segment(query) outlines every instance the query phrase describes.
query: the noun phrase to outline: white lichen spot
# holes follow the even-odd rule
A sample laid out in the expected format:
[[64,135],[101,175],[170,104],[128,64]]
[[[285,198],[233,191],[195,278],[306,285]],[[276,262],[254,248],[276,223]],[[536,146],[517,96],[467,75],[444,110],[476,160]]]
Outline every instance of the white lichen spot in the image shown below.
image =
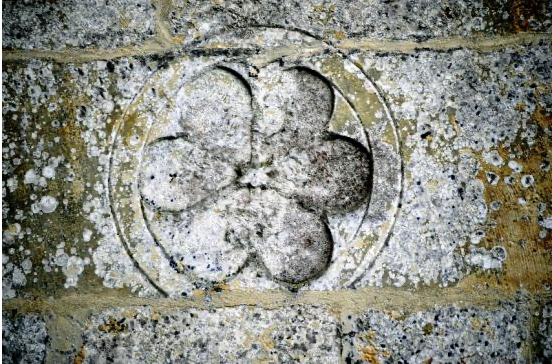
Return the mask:
[[10,192],[14,192],[18,187],[18,181],[16,176],[10,178],[6,181],[6,185],[8,189]]
[[528,188],[533,185],[534,181],[534,177],[531,175],[524,175],[521,179],[521,183],[524,188]]
[[496,246],[490,251],[484,248],[472,248],[470,253],[465,258],[467,263],[471,266],[478,267],[484,270],[495,269],[501,269],[503,261],[506,259],[506,250],[502,247]]
[[79,275],[83,272],[85,264],[82,258],[76,256],[72,256],[68,258],[68,259],[65,265],[63,266],[62,271],[66,276],[66,282],[64,285],[65,288],[73,287],[77,285]]
[[39,204],[40,210],[44,213],[51,213],[56,210],[57,206],[58,206],[58,202],[54,197],[50,196],[43,196],[40,201]]
[[45,166],[42,171],[42,175],[46,178],[51,179],[55,178],[55,169],[50,166]]
[[32,262],[31,260],[27,258],[21,263],[21,267],[25,273],[26,274],[30,273],[32,270]]
[[13,269],[12,280],[12,285],[17,286],[21,287],[26,285],[26,278],[24,272],[18,267],[14,267]]
[[522,169],[523,169],[522,165],[513,160],[510,160],[508,163],[508,167],[513,170],[514,173],[521,173]]
[[92,234],[92,231],[88,230],[89,229],[84,229],[83,234],[83,238],[84,242],[89,242],[91,238]]
[[490,150],[492,151],[484,152],[483,155],[483,161],[488,164],[490,164],[496,167],[499,167],[503,165],[504,161],[502,157],[499,154],[497,150]]
[[549,215],[541,221],[539,221],[539,225],[543,226],[545,229],[552,230],[552,215]]
[[31,169],[26,172],[24,176],[24,184],[38,184],[39,182],[39,177],[34,170],[35,169]]

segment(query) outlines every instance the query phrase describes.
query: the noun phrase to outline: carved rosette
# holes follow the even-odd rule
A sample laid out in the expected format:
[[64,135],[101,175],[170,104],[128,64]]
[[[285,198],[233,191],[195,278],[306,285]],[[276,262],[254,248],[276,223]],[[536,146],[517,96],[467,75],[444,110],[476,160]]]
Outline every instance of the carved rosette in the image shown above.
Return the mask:
[[[401,162],[397,132],[383,100],[371,82],[353,63],[330,46],[299,34],[279,30],[259,29],[245,37],[229,33],[220,37],[248,47],[239,51],[210,55],[213,40],[201,44],[193,53],[154,75],[122,117],[115,130],[110,169],[110,199],[121,242],[142,272],[161,292],[176,295],[225,283],[252,288],[337,289],[349,286],[366,271],[390,234],[398,207],[401,188]],[[293,42],[303,51],[300,56],[289,56],[286,47],[275,44],[251,55],[246,49],[255,47],[255,42],[275,35],[295,37]]]

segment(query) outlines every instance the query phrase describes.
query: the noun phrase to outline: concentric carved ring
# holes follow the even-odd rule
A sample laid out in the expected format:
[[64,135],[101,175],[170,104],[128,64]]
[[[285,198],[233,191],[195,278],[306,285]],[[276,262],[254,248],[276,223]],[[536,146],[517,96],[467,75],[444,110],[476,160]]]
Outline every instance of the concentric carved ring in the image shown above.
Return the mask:
[[397,133],[384,103],[371,82],[348,60],[323,43],[316,43],[320,49],[307,55],[283,56],[275,51],[253,57],[239,56],[231,58],[218,56],[185,58],[155,75],[127,111],[116,128],[112,153],[109,185],[112,208],[122,242],[142,272],[160,290],[171,295],[232,281],[244,287],[273,287],[279,285],[298,287],[302,289],[337,288],[349,285],[362,275],[383,245],[392,227],[400,195],[401,171]]

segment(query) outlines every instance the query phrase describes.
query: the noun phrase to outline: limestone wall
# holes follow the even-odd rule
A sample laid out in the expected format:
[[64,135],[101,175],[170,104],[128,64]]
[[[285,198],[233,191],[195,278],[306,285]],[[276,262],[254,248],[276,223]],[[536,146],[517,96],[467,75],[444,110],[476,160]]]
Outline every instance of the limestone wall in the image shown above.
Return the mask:
[[3,1],[2,56],[2,303],[3,362],[8,363],[442,363],[546,363],[552,361],[552,140],[551,47],[552,7],[548,1],[223,1],[118,0],[114,1],[29,1]]

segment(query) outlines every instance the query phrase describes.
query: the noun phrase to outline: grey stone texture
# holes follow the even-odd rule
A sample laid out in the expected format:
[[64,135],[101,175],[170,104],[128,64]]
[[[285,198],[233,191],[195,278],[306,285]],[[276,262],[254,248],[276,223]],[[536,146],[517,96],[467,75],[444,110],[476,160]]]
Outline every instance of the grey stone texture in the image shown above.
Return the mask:
[[2,5],[2,13],[3,24],[2,31],[3,47],[30,50],[60,50],[70,48],[77,48],[92,47],[103,50],[136,45],[153,37],[155,32],[155,5],[147,0],[120,1],[66,0],[51,2],[45,2],[37,0],[26,0],[24,1],[5,1]]
[[552,313],[550,294],[552,271],[552,108],[551,3],[546,1],[168,1],[3,1],[2,140],[2,235],[3,363],[163,363],[186,362],[209,363],[448,363],[549,363],[552,359]]
[[336,363],[339,356],[339,344],[337,320],[322,309],[311,307],[307,308],[293,307],[276,310],[266,310],[255,308],[237,307],[211,310],[188,310],[166,314],[153,313],[148,307],[127,311],[118,310],[103,312],[90,318],[83,336],[83,349],[86,353],[85,364],[112,360],[116,362],[138,363],[143,362],[233,363],[246,362],[305,362]]
[[[477,363],[490,361],[505,362],[547,362],[550,346],[543,342],[533,349],[530,327],[532,312],[527,294],[521,294],[511,301],[502,301],[492,308],[456,305],[439,306],[413,311],[403,308],[390,310],[372,309],[350,312],[346,310],[338,313],[321,306],[294,305],[269,309],[244,306],[206,309],[145,306],[123,306],[115,308],[87,310],[87,314],[71,318],[65,323],[78,328],[64,338],[65,350],[60,350],[56,341],[45,328],[45,323],[34,316],[18,316],[4,315],[4,361],[8,363],[41,363],[47,351],[53,356],[62,354],[68,362],[97,363],[141,363],[145,362],[234,363],[252,362],[337,363],[389,362],[394,363],[456,362]],[[549,305],[543,307],[545,318],[541,323],[537,335],[549,341],[546,329]],[[536,354],[528,361],[526,352]]]
[[[451,285],[472,272],[501,269],[505,255],[497,253],[504,244],[494,240],[489,247],[481,244],[489,224],[495,224],[505,202],[498,199],[492,205],[484,198],[487,179],[480,181],[478,174],[504,168],[504,177],[498,181],[498,187],[531,191],[548,180],[549,173],[547,152],[535,155],[535,184],[527,190],[521,184],[521,176],[531,171],[514,172],[508,165],[525,158],[523,152],[497,155],[497,145],[512,145],[519,137],[527,145],[542,146],[541,138],[548,138],[549,128],[533,124],[524,129],[530,115],[540,108],[549,109],[548,94],[542,91],[550,79],[550,60],[547,42],[479,54],[468,50],[441,52],[424,51],[413,54],[357,53],[353,55],[385,94],[400,127],[409,132],[402,144],[411,156],[404,161],[406,171],[401,212],[390,240],[357,286]],[[39,60],[7,64],[4,73],[4,148],[3,171],[5,176],[4,219],[8,229],[4,235],[4,298],[16,296],[14,288],[34,287],[47,290],[76,285],[81,274],[97,274],[108,287],[128,286],[145,294],[151,289],[118,244],[112,244],[115,232],[106,191],[110,143],[108,137],[116,119],[149,75],[168,61],[154,57],[136,57],[79,64],[60,64]],[[533,195],[537,240],[545,244],[550,233],[538,235],[540,231],[546,232],[548,195],[539,193]],[[54,197],[58,206],[47,214],[39,207],[45,197]],[[95,285],[97,280],[86,280],[80,284]],[[54,178],[43,177],[52,170],[56,171]],[[143,184],[144,197],[148,198],[148,186]],[[68,76],[72,80],[70,86],[63,83]],[[33,249],[34,244],[44,244],[42,249]],[[473,153],[458,153],[470,147]],[[69,229],[61,222],[71,220]],[[236,156],[235,152],[228,151],[222,154]],[[483,82],[493,74],[493,82]],[[152,184],[152,194],[160,184]],[[523,101],[528,107],[517,107]],[[40,216],[44,221],[29,216]]]
[[48,342],[48,334],[45,323],[42,319],[33,315],[26,315],[15,317],[3,313],[2,318],[2,362],[7,364],[16,363],[26,364],[37,363],[43,363],[45,358]]
[[410,39],[420,41],[438,37],[459,37],[477,35],[507,34],[517,31],[530,31],[545,32],[551,29],[552,8],[549,2],[543,1],[450,1],[446,0],[428,1],[364,1],[284,1],[270,0],[261,2],[253,1],[217,1],[213,2],[197,1],[170,1],[166,9],[169,31],[174,35],[189,39],[230,26],[234,27],[258,25],[266,25],[282,27],[289,29],[303,29],[314,35],[327,37],[338,41],[344,38],[364,37],[379,40]]
[[388,362],[421,363],[429,361],[438,363],[457,362],[475,363],[496,360],[500,362],[512,362],[521,363],[526,361],[523,351],[528,342],[530,313],[527,302],[511,302],[503,305],[500,309],[484,310],[473,308],[460,308],[452,306],[408,314],[398,311],[390,315],[373,310],[360,315],[346,315],[343,333],[344,339],[342,356],[346,362],[361,363],[370,358],[375,361]]

